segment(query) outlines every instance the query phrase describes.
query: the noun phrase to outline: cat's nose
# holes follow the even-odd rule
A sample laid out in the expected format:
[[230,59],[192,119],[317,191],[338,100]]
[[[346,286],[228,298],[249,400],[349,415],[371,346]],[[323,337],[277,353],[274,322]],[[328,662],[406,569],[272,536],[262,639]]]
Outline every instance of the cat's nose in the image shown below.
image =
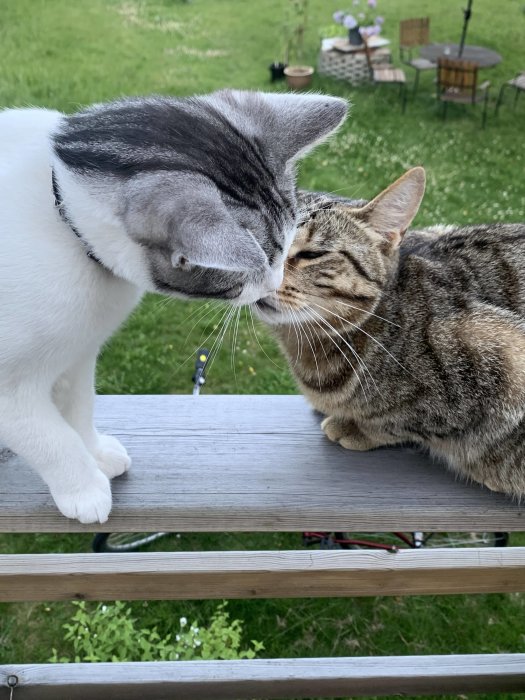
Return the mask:
[[280,287],[283,281],[284,273],[284,268],[282,265],[278,267],[280,268],[271,269],[265,281],[266,281],[268,288],[266,294],[272,293]]

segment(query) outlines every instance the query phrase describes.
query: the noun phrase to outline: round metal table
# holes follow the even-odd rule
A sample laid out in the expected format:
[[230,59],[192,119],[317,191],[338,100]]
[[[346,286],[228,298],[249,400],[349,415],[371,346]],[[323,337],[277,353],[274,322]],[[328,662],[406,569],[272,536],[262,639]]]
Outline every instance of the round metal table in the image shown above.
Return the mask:
[[[494,66],[501,62],[502,58],[497,52],[483,47],[470,45],[465,45],[463,51],[461,58],[463,60],[475,62],[480,68],[485,68]],[[423,46],[420,48],[420,56],[437,64],[437,59],[441,57],[452,58],[458,58],[459,44],[447,43],[437,43]]]

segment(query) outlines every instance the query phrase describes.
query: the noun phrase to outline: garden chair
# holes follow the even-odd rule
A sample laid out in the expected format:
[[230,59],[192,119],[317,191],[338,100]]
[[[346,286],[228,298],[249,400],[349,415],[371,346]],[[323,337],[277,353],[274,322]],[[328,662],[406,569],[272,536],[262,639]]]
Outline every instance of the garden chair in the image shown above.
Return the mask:
[[525,91],[525,71],[521,71],[512,79],[506,82],[501,88],[498,97],[495,111],[497,115],[503,99],[503,95],[505,88],[512,88],[515,90],[514,107],[516,106],[520,93],[521,92]]
[[366,37],[363,37],[366,58],[371,81],[376,85],[383,84],[394,84],[399,86],[399,91],[402,107],[403,114],[406,108],[406,76],[404,71],[389,64],[381,64],[377,65],[372,62],[371,51]]
[[482,128],[485,128],[490,81],[485,81],[478,86],[478,67],[476,63],[462,60],[440,57],[438,61],[437,80],[437,99],[443,103],[443,118],[446,119],[448,103],[452,102],[462,104],[472,104],[483,103]]
[[402,62],[415,69],[415,76],[413,92],[415,94],[417,90],[419,81],[419,75],[421,71],[436,69],[436,64],[429,60],[413,54],[416,48],[430,43],[429,35],[430,19],[427,17],[402,20],[400,23],[400,57]]

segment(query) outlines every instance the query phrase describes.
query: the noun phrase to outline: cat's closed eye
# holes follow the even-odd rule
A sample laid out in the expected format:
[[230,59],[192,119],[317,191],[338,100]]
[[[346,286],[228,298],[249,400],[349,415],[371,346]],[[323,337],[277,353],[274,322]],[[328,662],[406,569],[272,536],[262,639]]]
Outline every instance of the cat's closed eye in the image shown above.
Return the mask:
[[319,258],[327,254],[329,251],[317,250],[304,250],[296,253],[293,257],[299,260],[303,259],[306,260],[311,260]]

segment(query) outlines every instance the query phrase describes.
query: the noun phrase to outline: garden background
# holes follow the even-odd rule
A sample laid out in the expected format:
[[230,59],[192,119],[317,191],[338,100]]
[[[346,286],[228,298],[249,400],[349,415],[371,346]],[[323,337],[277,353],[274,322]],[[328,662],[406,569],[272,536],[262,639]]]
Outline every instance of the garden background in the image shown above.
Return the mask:
[[[269,84],[268,64],[283,57],[287,13],[285,0],[192,0],[4,0],[0,5],[0,106],[42,106],[70,112],[86,104],[126,95],[157,93],[182,96],[226,87],[269,90],[285,90],[283,83]],[[349,98],[353,104],[349,119],[334,139],[311,154],[300,167],[299,182],[302,187],[330,191],[356,198],[370,198],[413,165],[425,165],[428,178],[427,193],[415,225],[525,220],[524,151],[525,100],[513,111],[510,96],[495,119],[494,100],[500,85],[525,66],[525,11],[522,0],[475,0],[467,42],[493,48],[503,56],[502,64],[481,74],[493,84],[488,126],[481,131],[479,111],[460,107],[449,110],[448,122],[443,122],[437,109],[432,72],[422,75],[419,91],[402,116],[396,88],[351,87],[345,83],[315,76],[312,89]],[[243,619],[245,641],[256,638],[265,644],[264,656],[298,656],[496,652],[525,652],[525,596],[497,595],[309,601],[230,601],[231,616]],[[101,354],[97,381],[99,393],[189,393],[194,351],[205,339],[209,346],[219,330],[220,307],[215,304],[179,302],[148,294],[139,308]],[[243,312],[236,332],[229,332],[209,374],[207,393],[295,393],[296,387],[271,338]],[[48,661],[53,646],[61,654],[69,651],[61,627],[74,613],[71,603],[0,605],[0,663]],[[463,0],[378,0],[378,12],[385,18],[384,35],[390,39],[395,60],[399,19],[429,15],[433,41],[460,41]],[[177,630],[181,615],[204,626],[217,606],[212,602],[152,602],[129,604],[141,626],[157,627],[161,636]],[[300,535],[240,535],[223,537],[185,536],[164,541],[162,547],[186,549],[216,547],[250,548],[295,547]],[[90,551],[89,536],[0,535],[1,552]],[[346,8],[333,0],[310,0],[310,15],[305,37],[305,61],[315,66],[321,38],[335,10]],[[510,543],[524,542],[514,535]]]

